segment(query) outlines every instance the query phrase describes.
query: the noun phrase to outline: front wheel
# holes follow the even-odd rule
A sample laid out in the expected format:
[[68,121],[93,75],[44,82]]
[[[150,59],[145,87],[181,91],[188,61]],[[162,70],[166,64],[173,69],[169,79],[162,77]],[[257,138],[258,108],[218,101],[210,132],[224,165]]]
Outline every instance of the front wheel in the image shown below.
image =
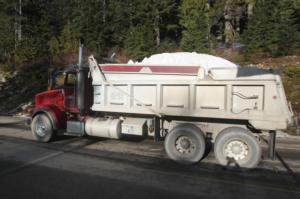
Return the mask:
[[252,168],[256,167],[259,162],[261,158],[261,148],[256,138],[247,130],[242,128],[236,127],[229,127],[231,128],[224,129],[216,138],[214,146],[214,153],[216,158],[220,164],[226,166],[231,167]]
[[205,138],[203,133],[197,126],[190,124],[180,124],[170,131],[167,135],[164,143],[165,145],[165,149],[168,156],[168,157],[177,162],[185,164],[191,164],[199,162],[203,156],[203,155],[205,151]]
[[37,114],[33,119],[31,125],[31,129],[33,136],[37,141],[42,142],[49,142],[54,137],[54,133],[51,121],[50,120],[45,114]]

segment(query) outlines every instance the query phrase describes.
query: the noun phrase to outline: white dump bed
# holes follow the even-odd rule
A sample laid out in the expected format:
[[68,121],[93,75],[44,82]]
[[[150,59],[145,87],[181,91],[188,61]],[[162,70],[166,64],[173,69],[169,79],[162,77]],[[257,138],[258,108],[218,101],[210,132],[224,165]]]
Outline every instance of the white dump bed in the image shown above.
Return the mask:
[[186,117],[207,118],[229,120],[246,120],[256,128],[264,130],[270,130],[285,129],[290,121],[292,114],[289,109],[279,75],[254,68],[218,68],[207,71],[202,67],[198,66],[161,65],[145,64],[110,64],[98,65],[92,56],[89,59],[90,63],[89,65],[94,87],[94,103],[92,107],[92,111],[127,113]]

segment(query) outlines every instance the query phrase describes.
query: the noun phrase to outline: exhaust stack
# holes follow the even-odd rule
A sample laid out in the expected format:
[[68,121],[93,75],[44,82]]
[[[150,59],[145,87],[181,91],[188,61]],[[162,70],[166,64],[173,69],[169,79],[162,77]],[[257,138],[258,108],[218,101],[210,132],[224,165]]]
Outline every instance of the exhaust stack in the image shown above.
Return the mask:
[[85,96],[86,92],[85,87],[86,80],[85,71],[83,64],[83,55],[84,41],[81,37],[79,46],[78,65],[78,70],[76,80],[76,104],[80,114],[82,116],[86,114],[85,100]]

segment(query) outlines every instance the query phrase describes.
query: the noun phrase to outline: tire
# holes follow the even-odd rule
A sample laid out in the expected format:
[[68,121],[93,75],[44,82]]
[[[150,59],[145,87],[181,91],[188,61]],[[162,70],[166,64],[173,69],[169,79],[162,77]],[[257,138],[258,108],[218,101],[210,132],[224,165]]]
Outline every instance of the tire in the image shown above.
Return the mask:
[[54,136],[54,133],[52,124],[48,116],[44,114],[39,114],[34,117],[32,122],[31,125],[31,129],[33,136],[37,141],[42,142],[48,142],[52,140]]
[[217,160],[220,164],[225,166],[239,168],[252,168],[256,167],[259,162],[261,158],[261,148],[258,141],[248,130],[238,127],[229,127],[220,132],[220,133],[216,138],[214,146],[214,153]]
[[191,164],[199,162],[203,156],[205,151],[205,138],[203,132],[196,126],[192,124],[180,124],[174,128],[168,133],[164,142],[165,150],[169,158],[179,163],[186,164]]

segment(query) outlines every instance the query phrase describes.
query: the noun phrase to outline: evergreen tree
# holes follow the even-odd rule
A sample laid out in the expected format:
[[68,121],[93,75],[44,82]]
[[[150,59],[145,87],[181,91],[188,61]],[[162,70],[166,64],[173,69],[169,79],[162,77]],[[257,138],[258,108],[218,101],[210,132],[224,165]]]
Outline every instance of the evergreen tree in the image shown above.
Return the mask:
[[2,66],[8,62],[12,62],[13,61],[15,45],[15,32],[14,3],[6,4],[9,2],[1,1],[0,2],[0,63]]
[[[108,37],[106,37],[110,42],[110,47],[121,48],[123,47],[124,40],[126,39],[126,35],[129,27],[130,27],[130,20],[131,22],[130,16],[131,12],[130,7],[130,1],[119,0],[115,0],[110,2],[106,2],[106,11],[105,20],[107,24],[107,29]],[[102,19],[104,19],[103,16]]]
[[183,0],[180,9],[180,23],[184,29],[182,35],[181,46],[183,50],[188,51],[205,52],[209,51],[210,44],[209,43],[209,31],[207,7],[207,0]]
[[293,46],[295,50],[296,53],[298,50],[298,56],[300,53],[300,26],[300,0],[294,0],[294,4],[295,14],[296,22],[294,23],[298,24],[298,29],[296,35],[296,40]]
[[156,51],[160,46],[162,40],[167,40],[168,37],[172,35],[177,36],[175,32],[178,27],[176,24],[178,24],[176,15],[171,17],[170,14],[173,13],[173,14],[177,12],[177,2],[172,0],[151,0],[145,1],[133,0],[129,0],[127,5],[128,11],[127,9],[128,23],[127,32],[124,42],[124,46],[126,50],[129,54],[135,58],[140,58]]
[[145,26],[136,26],[130,28],[127,34],[126,40],[124,42],[125,48],[130,56],[136,59],[141,59],[144,57],[151,55],[154,50],[155,44],[155,37],[153,29],[149,29],[149,27]]
[[226,41],[229,45],[241,35],[246,45],[247,52],[251,53],[256,52],[274,55],[283,55],[291,53],[296,48],[300,48],[300,28],[299,24],[300,18],[300,0],[159,0],[88,0],[84,1],[78,0],[0,0],[0,65],[16,65],[25,61],[42,57],[63,56],[77,51],[78,38],[82,35],[85,39],[87,48],[91,52],[105,56],[112,50],[124,50],[133,58],[140,59],[153,53],[175,49],[180,40],[181,49],[187,51],[208,52],[212,46],[212,41]]
[[78,41],[80,36],[78,32],[73,28],[71,23],[70,22],[66,22],[68,23],[64,26],[64,28],[61,32],[61,34],[57,37],[52,37],[50,41],[48,42],[49,48],[50,51],[52,56],[56,56],[65,55],[69,53],[76,53],[77,51],[78,45]]
[[248,53],[266,53],[275,56],[288,54],[290,51],[296,35],[295,34],[297,30],[296,22],[293,13],[294,13],[292,1],[284,0],[280,1],[276,0],[258,0],[255,5],[254,9],[253,14],[249,19],[248,27],[244,35],[244,39],[246,47]]
[[49,52],[48,49],[47,43],[51,37],[53,33],[49,26],[49,22],[48,13],[46,12],[50,2],[50,0],[46,1],[22,1],[22,13],[23,17],[22,24],[22,38],[20,43],[15,54],[16,57],[20,62],[25,61],[46,55]]
[[175,14],[176,4],[177,6],[176,1],[172,0],[151,0],[153,1],[148,1],[149,5],[150,16],[149,17],[155,33],[156,46],[159,47],[163,36],[166,36],[168,32],[175,30],[178,26],[175,24],[178,23],[176,16],[177,15],[172,15],[174,16],[170,17],[169,18],[170,14]]

